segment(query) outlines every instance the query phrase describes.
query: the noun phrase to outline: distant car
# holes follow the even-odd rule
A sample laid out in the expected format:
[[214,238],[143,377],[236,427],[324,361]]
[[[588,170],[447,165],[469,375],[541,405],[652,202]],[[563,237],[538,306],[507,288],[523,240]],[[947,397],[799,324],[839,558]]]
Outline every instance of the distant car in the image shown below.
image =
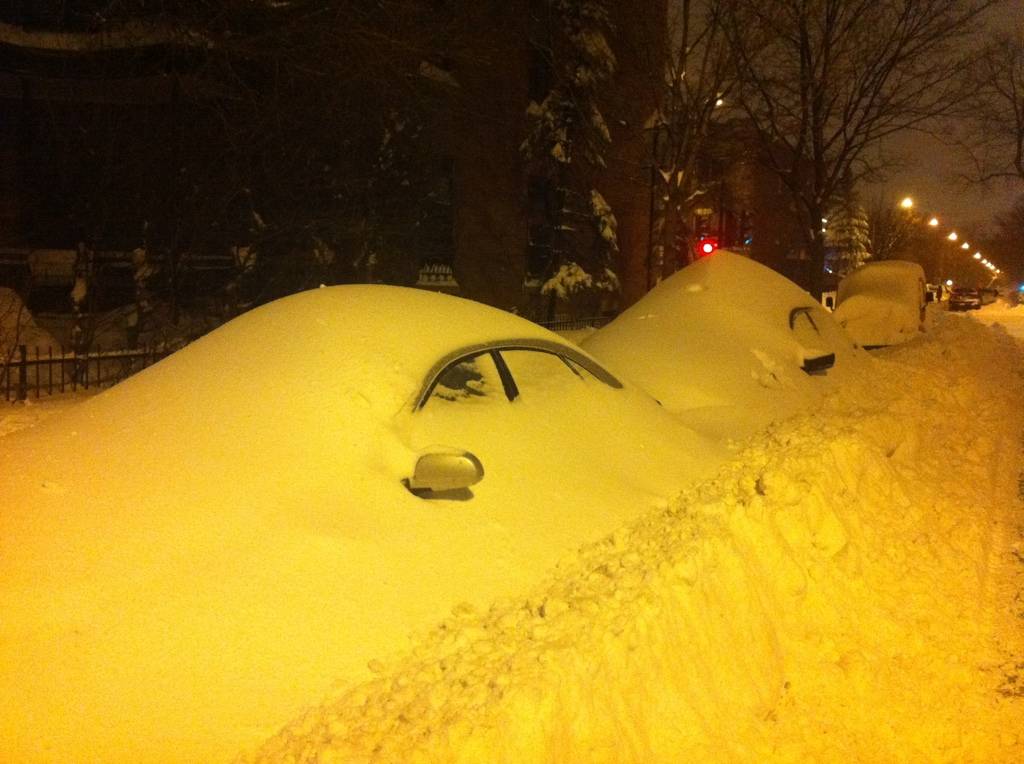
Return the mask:
[[918,336],[926,327],[926,306],[934,297],[927,289],[924,272],[920,265],[908,261],[889,260],[865,264],[842,279],[839,284],[836,309],[833,316],[860,347],[871,349],[901,343]]
[[673,412],[692,425],[716,436],[740,437],[792,412],[810,407],[828,389],[824,374],[832,375],[855,354],[852,343],[825,308],[800,287],[774,271],[740,254],[722,250],[673,274],[610,323],[583,340],[583,347],[600,359],[623,371]]
[[4,761],[227,761],[269,736],[335,685],[371,678],[367,663],[405,649],[411,633],[435,627],[460,602],[484,608],[497,597],[520,596],[562,557],[658,504],[717,463],[722,453],[581,349],[520,317],[454,297],[398,287],[346,286],[313,290],[254,309],[125,382],[31,431],[0,438],[0,696],[0,748]]
[[959,287],[953,289],[950,295],[947,308],[951,311],[958,311],[975,310],[980,309],[983,303],[981,290],[974,288],[965,288]]

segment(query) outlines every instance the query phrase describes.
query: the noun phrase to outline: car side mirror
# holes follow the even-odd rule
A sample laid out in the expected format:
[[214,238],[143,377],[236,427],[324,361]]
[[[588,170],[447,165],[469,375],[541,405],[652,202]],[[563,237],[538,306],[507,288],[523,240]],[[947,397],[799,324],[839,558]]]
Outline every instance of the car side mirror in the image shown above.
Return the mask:
[[829,353],[821,355],[805,358],[801,367],[804,372],[808,374],[823,374],[835,364],[835,353]]
[[415,494],[462,491],[479,482],[484,477],[484,469],[479,459],[470,452],[436,452],[421,455],[416,463],[412,477],[403,481],[407,488]]

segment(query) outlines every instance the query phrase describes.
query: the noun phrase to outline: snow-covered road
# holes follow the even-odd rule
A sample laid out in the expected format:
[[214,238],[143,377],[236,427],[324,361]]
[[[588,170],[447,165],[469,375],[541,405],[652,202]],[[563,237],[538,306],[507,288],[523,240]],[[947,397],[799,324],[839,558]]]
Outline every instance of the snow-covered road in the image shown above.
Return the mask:
[[1011,307],[1006,303],[1001,301],[984,307],[981,310],[967,314],[979,321],[990,326],[1001,325],[1009,334],[1024,341],[1024,304]]
[[251,758],[260,761],[504,762],[853,761],[1019,761],[1024,759],[1024,694],[1018,677],[1024,660],[1021,547],[1022,506],[1018,491],[1024,418],[1021,346],[1011,337],[968,317],[939,315],[932,332],[909,344],[877,353],[865,374],[812,415],[797,417],[750,441],[716,477],[682,495],[669,510],[648,516],[566,561],[548,583],[520,600],[497,603],[485,613],[462,608],[398,664],[377,666],[378,680],[344,692],[297,720]]

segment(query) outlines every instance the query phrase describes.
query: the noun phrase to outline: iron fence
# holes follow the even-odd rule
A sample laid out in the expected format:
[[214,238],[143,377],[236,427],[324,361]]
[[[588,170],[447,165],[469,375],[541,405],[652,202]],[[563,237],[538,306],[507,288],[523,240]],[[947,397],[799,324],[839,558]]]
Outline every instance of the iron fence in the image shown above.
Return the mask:
[[[19,345],[5,357],[0,357],[0,386],[5,402],[18,401],[85,389],[110,387],[178,350],[181,345],[162,345],[136,349],[116,349],[104,350],[98,346],[86,352],[69,351],[60,348]],[[542,325],[554,331],[566,331],[602,326],[612,319],[608,316],[546,321]]]
[[63,348],[19,346],[8,357],[0,359],[0,385],[5,401],[18,401],[83,389],[108,387],[155,363],[179,348],[162,345],[136,349],[116,349],[103,351],[100,347],[84,352],[67,351]]
[[569,319],[539,322],[540,325],[552,331],[566,331],[583,329],[588,328],[599,328],[610,322],[615,316],[597,316],[575,319]]

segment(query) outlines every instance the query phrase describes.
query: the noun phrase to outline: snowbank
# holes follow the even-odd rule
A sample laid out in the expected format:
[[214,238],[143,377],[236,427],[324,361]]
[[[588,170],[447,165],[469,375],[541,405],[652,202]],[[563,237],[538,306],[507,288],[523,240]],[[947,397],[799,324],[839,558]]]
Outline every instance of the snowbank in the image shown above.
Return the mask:
[[919,342],[885,351],[856,379],[826,398],[820,411],[791,420],[752,440],[716,478],[683,494],[668,510],[653,513],[563,562],[556,575],[526,598],[498,602],[484,613],[461,607],[401,661],[373,666],[379,676],[304,714],[249,758],[268,762],[553,762],[802,761],[1019,761],[1024,747],[1024,702],[1009,669],[1024,656],[1020,622],[1010,606],[1022,572],[1012,553],[1022,515],[1017,485],[1023,423],[1022,349],[1005,333],[944,316],[935,332]]
[[17,293],[7,287],[0,287],[0,359],[6,359],[7,355],[16,350],[18,345],[25,345],[30,348],[38,347],[45,348],[58,346],[52,336],[36,324],[34,319]]

